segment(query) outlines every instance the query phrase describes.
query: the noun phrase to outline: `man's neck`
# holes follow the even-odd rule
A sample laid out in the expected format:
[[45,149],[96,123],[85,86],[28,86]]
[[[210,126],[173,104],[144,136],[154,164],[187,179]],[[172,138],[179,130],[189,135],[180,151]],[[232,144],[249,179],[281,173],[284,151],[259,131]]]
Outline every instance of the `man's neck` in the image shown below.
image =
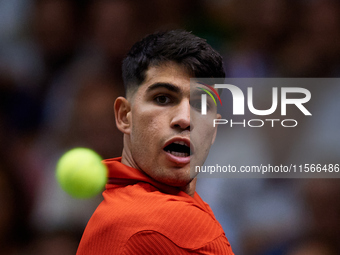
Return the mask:
[[180,188],[182,191],[186,193],[192,197],[194,196],[196,187],[197,178],[194,178],[189,184],[185,186]]

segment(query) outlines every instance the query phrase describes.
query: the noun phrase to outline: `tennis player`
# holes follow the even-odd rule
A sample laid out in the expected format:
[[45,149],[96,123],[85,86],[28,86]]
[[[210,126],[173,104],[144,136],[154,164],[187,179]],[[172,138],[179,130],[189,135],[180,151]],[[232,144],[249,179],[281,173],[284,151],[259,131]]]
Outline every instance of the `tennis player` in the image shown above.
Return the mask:
[[[226,254],[233,255],[232,250],[221,226],[215,218],[210,208],[195,191],[196,177],[190,174],[190,164],[202,166],[216,135],[216,130],[210,121],[203,121],[199,104],[190,102],[190,78],[194,77],[225,78],[221,56],[203,39],[183,30],[175,30],[149,35],[134,45],[123,62],[123,78],[126,91],[126,98],[120,97],[116,99],[114,107],[117,127],[124,135],[124,146],[121,158],[103,160],[108,168],[109,181],[103,194],[104,199],[92,216],[84,232],[77,253],[79,255],[138,254]],[[204,118],[213,119],[220,118],[213,103]]]

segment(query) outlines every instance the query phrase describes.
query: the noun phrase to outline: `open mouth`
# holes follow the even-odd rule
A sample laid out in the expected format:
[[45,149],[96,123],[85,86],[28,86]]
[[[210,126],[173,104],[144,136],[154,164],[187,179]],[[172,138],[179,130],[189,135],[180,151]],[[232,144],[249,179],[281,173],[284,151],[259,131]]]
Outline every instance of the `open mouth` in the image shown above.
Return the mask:
[[165,151],[174,156],[179,157],[188,157],[191,155],[191,151],[189,146],[183,141],[173,141],[175,142],[171,143],[162,149]]

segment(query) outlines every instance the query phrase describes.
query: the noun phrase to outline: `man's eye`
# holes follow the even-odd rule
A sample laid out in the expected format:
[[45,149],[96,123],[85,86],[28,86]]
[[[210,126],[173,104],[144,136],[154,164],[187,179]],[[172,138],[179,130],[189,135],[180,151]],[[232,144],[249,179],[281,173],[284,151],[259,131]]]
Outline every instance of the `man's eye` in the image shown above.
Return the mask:
[[191,106],[197,110],[201,110],[201,100],[191,100],[190,105],[191,103]]
[[[200,99],[195,99],[197,100],[190,100],[191,107],[192,107],[196,110],[201,111],[202,107],[202,103]],[[207,106],[207,111],[210,111],[211,109],[211,103],[209,102],[207,102],[206,108]]]
[[169,97],[164,95],[159,95],[161,96],[157,96],[154,100],[156,101],[156,103],[163,105],[170,103],[171,101]]

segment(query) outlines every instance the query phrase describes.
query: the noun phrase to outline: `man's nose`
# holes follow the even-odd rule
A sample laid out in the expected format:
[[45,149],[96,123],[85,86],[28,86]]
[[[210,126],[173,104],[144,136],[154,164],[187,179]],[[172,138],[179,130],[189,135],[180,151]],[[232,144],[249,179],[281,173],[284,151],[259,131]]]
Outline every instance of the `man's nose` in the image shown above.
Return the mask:
[[190,126],[190,104],[189,100],[183,100],[178,106],[174,108],[173,117],[171,121],[171,127],[174,128],[178,128],[182,130],[189,130],[190,132],[190,127],[192,130],[192,126]]

